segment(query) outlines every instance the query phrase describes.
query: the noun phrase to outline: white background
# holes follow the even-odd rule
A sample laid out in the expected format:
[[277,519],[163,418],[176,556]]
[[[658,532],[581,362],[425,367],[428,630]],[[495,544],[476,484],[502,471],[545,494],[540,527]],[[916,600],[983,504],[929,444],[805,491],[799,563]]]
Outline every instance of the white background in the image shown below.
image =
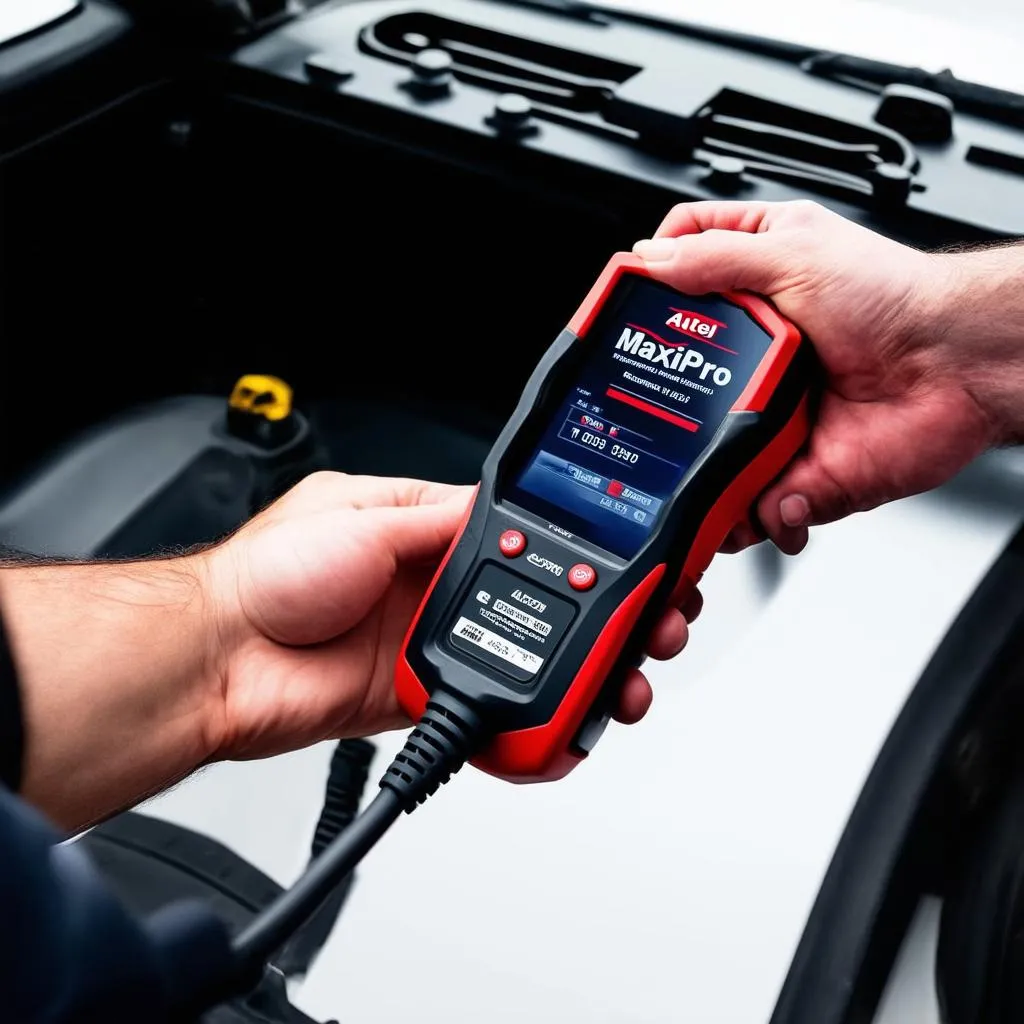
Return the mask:
[[[718,560],[705,579],[706,609],[682,658],[649,669],[658,694],[650,719],[632,729],[612,728],[591,760],[566,782],[546,787],[512,787],[467,770],[418,813],[400,823],[366,862],[339,928],[297,999],[311,1014],[359,1024],[396,1021],[411,1013],[422,1022],[695,1022],[767,1022],[829,856],[871,762],[904,697],[955,613],[1007,539],[1021,514],[1021,473],[1007,457],[997,471],[1014,485],[1003,501],[986,482],[923,496],[818,532],[803,557],[783,563],[760,551]],[[936,69],[950,64],[959,75],[1024,89],[1016,0],[905,0],[897,7],[864,0],[827,4],[718,1],[712,9],[717,22]],[[329,748],[321,747],[261,763],[218,765],[147,805],[149,811],[223,839],[284,883],[301,867],[317,813]],[[930,1024],[937,1019],[930,979],[935,907],[924,908],[881,1017],[891,1024]],[[44,0],[5,0],[0,11],[0,34],[29,8],[41,13]],[[402,738],[394,734],[380,740],[382,767]],[[680,14],[679,0],[647,1],[645,7]]]

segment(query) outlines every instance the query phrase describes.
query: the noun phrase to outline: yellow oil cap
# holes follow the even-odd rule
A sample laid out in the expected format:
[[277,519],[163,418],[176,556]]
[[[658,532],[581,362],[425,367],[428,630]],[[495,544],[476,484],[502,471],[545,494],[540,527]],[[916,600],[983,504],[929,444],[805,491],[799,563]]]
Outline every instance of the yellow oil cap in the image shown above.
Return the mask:
[[248,374],[239,378],[234,387],[228,401],[230,409],[260,417],[271,422],[284,420],[292,413],[292,388],[281,379],[269,375]]

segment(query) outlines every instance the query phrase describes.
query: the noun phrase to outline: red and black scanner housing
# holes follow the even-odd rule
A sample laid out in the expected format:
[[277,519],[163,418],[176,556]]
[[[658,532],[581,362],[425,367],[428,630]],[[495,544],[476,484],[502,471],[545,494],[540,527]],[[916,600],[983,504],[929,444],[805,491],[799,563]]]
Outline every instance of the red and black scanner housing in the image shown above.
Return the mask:
[[[732,322],[749,320],[759,330],[764,354],[739,386],[739,393],[671,493],[664,497],[656,523],[631,558],[586,541],[555,514],[542,514],[518,501],[517,477],[574,384],[593,338],[606,335],[620,294],[638,278],[650,278],[638,258],[620,253],[613,257],[570,322],[536,367],[514,412],[485,461],[476,495],[412,622],[397,661],[395,680],[399,702],[414,721],[422,715],[429,697],[437,688],[449,689],[480,712],[490,736],[471,762],[491,774],[520,783],[562,778],[586,756],[602,732],[625,671],[641,662],[647,638],[664,607],[680,603],[697,583],[731,529],[747,517],[756,500],[805,443],[809,427],[808,400],[816,368],[810,343],[764,299],[744,292],[698,297],[675,294],[667,309],[692,310],[697,298]],[[539,670],[530,671],[533,655],[519,651],[525,669],[486,651],[487,622],[469,623],[473,610],[489,616],[484,600],[544,629],[554,627]],[[545,610],[535,615],[494,597],[510,588]],[[675,342],[701,348],[706,338]],[[526,540],[508,544],[509,530]],[[571,580],[591,585],[578,590]]]

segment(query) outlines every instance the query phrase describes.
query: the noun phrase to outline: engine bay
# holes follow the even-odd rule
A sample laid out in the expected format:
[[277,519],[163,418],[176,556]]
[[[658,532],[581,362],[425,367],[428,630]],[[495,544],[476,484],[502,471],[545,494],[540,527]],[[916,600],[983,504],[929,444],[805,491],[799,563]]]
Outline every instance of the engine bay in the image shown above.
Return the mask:
[[[181,393],[227,394],[239,374],[268,369],[289,381],[310,412],[322,400],[360,419],[368,404],[398,408],[486,442],[502,422],[541,350],[562,325],[608,253],[648,234],[672,202],[702,198],[813,199],[920,247],[1004,237],[1023,230],[1024,154],[1019,132],[997,120],[951,111],[937,94],[873,93],[808,74],[792,57],[753,53],[640,19],[471,0],[441,0],[419,5],[383,0],[321,4],[300,13],[285,3],[226,4],[136,5],[87,0],[45,26],[9,41],[0,52],[3,333],[16,379],[45,394],[45,414],[27,431],[14,405],[4,407],[4,426],[19,442],[4,448],[2,472],[7,479],[80,428],[140,402]],[[460,386],[483,365],[498,365],[484,390]],[[360,445],[341,440],[335,459],[358,467]]]

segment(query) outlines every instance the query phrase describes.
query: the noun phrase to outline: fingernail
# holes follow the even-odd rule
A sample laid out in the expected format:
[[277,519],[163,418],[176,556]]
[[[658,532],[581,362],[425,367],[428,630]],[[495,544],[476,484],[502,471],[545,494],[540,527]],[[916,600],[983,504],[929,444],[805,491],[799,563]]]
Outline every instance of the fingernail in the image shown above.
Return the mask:
[[806,498],[801,495],[788,495],[780,501],[779,510],[783,524],[789,527],[799,527],[807,524],[810,517],[810,507]]
[[633,247],[633,253],[646,262],[660,262],[670,260],[676,251],[676,240],[672,238],[659,238],[657,239],[644,239],[636,242]]

